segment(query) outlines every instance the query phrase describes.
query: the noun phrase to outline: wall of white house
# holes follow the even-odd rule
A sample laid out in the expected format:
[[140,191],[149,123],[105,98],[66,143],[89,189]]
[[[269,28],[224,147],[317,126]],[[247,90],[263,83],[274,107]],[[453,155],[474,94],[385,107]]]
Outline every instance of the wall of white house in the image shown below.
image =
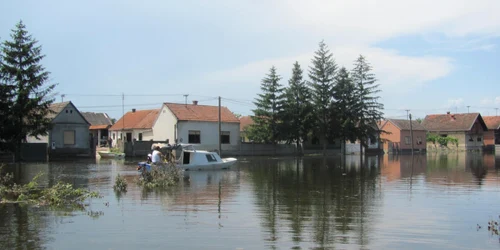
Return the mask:
[[[200,143],[198,148],[209,149],[218,149],[218,122],[208,122],[186,121],[179,121],[177,127],[177,138],[182,138],[184,143],[189,143],[189,131],[200,131]],[[230,144],[222,144],[222,149],[238,149],[240,141],[240,127],[239,123],[221,123],[221,131],[225,131],[229,132],[230,140]]]
[[177,119],[170,110],[165,106],[167,105],[163,105],[161,109],[158,117],[153,127],[154,140],[164,141],[168,138],[172,144],[175,140],[175,124],[177,123]]

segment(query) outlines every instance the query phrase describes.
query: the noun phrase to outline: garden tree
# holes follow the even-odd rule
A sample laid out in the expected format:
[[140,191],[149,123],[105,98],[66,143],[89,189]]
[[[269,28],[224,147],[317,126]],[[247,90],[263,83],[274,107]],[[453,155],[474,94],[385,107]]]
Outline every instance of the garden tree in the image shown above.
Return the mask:
[[312,65],[309,69],[310,86],[312,91],[311,96],[312,104],[314,105],[314,109],[316,130],[323,139],[323,154],[326,154],[327,139],[332,138],[332,131],[336,130],[331,126],[335,121],[335,115],[331,111],[333,99],[332,100],[335,77],[337,66],[333,58],[333,54],[329,50],[323,40],[319,44],[319,49],[315,52],[315,56],[312,60]]
[[295,62],[293,66],[291,78],[289,80],[289,85],[285,91],[286,100],[285,103],[284,121],[286,121],[282,130],[285,134],[285,138],[288,144],[295,142],[299,151],[302,152],[300,146],[303,141],[307,139],[307,136],[310,131],[312,122],[312,106],[310,102],[311,95],[310,90],[303,79],[303,72],[298,62]]
[[358,118],[359,108],[360,108],[356,94],[356,87],[345,67],[342,67],[339,71],[336,77],[336,84],[334,88],[334,95],[335,102],[332,110],[336,117],[338,133],[337,134],[344,142],[348,140],[353,141],[357,140]]
[[51,120],[46,116],[50,113],[49,107],[53,101],[51,94],[56,84],[48,84],[49,74],[41,64],[41,60],[45,57],[41,53],[41,46],[37,46],[37,41],[29,35],[24,24],[20,21],[12,31],[11,40],[4,42],[2,48],[3,60],[0,66],[0,71],[3,78],[3,84],[7,91],[8,101],[11,106],[7,112],[7,116],[10,121],[6,126],[9,134],[1,134],[2,140],[6,142],[10,146],[10,150],[14,152],[16,161],[20,161],[20,151],[21,143],[25,141],[28,136],[32,136],[37,137],[41,135],[46,135],[51,126]]
[[282,123],[282,119],[284,102],[284,89],[279,82],[282,78],[277,74],[275,66],[273,66],[265,78],[261,81],[261,87],[262,93],[258,95],[254,102],[256,106],[253,117],[254,123],[249,130],[249,139],[260,142],[276,143],[281,139],[280,134],[280,127]]
[[239,119],[240,117],[241,119],[242,115],[238,113],[232,112],[235,117]]
[[359,109],[356,115],[359,122],[356,131],[356,136],[360,141],[360,148],[367,144],[368,137],[373,141],[378,132],[377,122],[383,119],[383,104],[379,102],[380,97],[378,95],[379,91],[379,84],[376,83],[377,80],[372,72],[372,67],[361,54],[355,62],[351,75],[352,80],[356,86],[356,96],[358,100],[358,107]]

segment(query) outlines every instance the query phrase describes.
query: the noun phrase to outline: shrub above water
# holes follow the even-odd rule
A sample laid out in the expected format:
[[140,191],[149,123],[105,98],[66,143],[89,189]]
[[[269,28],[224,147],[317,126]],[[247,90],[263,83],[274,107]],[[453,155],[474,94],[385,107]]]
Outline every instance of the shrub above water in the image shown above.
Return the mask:
[[144,187],[148,188],[165,187],[174,185],[178,183],[181,178],[182,173],[181,169],[177,168],[174,164],[169,164],[165,166],[152,166],[150,171],[143,171],[140,177],[139,176],[138,184]]

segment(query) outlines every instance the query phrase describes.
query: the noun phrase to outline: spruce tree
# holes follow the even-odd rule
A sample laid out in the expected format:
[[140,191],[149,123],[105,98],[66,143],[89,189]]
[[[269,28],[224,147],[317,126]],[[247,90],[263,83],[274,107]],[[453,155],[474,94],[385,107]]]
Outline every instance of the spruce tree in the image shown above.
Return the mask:
[[41,135],[46,135],[51,125],[51,120],[46,116],[50,113],[49,107],[53,100],[50,95],[56,84],[48,84],[49,74],[41,64],[41,62],[44,57],[41,52],[41,46],[37,46],[38,41],[33,38],[28,33],[24,24],[20,21],[12,31],[11,37],[11,41],[5,41],[2,46],[3,60],[0,66],[0,71],[7,87],[12,89],[12,93],[11,106],[8,116],[11,122],[8,129],[11,133],[7,136],[3,135],[4,141],[8,142],[15,154],[16,161],[20,160],[20,151],[21,143],[25,141],[28,136],[32,136],[37,137]]
[[249,138],[257,141],[276,144],[283,136],[280,132],[283,120],[284,94],[284,89],[279,82],[282,78],[278,75],[274,66],[273,66],[265,78],[261,81],[261,89],[262,93],[258,95],[254,103],[256,106],[253,117],[254,123],[249,130]]
[[359,121],[359,125],[357,129],[357,137],[360,141],[362,146],[367,144],[368,137],[372,140],[376,139],[375,135],[379,132],[376,124],[383,118],[383,104],[379,102],[380,97],[378,95],[380,91],[379,88],[379,84],[376,84],[377,80],[372,72],[372,67],[366,60],[364,56],[360,55],[354,65],[351,76],[356,87],[356,94],[358,101],[358,105],[359,109],[357,115]]
[[356,87],[345,67],[342,67],[339,71],[336,78],[336,85],[334,89],[334,98],[335,100],[333,112],[336,114],[337,134],[344,142],[348,140],[354,142],[357,138],[357,125],[359,121],[358,117],[359,109],[359,102],[356,95]]
[[298,150],[302,153],[301,147],[301,143],[306,140],[312,126],[313,110],[310,102],[311,96],[310,90],[303,79],[303,71],[298,62],[295,62],[293,66],[291,78],[289,80],[289,86],[285,89],[286,100],[284,120],[286,121],[285,125],[286,137],[287,143],[291,143],[295,142]]
[[318,134],[323,138],[323,154],[326,154],[327,139],[332,137],[332,131],[331,126],[334,121],[334,114],[332,113],[333,95],[337,66],[334,60],[333,55],[329,50],[326,44],[322,40],[319,44],[319,49],[315,52],[315,56],[312,60],[312,65],[309,69],[310,86],[312,91],[312,102],[314,107],[315,120]]

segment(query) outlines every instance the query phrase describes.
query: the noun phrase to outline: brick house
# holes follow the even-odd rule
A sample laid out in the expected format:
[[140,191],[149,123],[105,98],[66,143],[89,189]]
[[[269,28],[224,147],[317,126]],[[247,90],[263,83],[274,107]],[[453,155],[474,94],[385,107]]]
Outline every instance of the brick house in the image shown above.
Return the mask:
[[484,116],[482,117],[488,129],[488,131],[484,136],[484,143],[486,147],[493,147],[497,144],[500,144],[500,116]]
[[380,130],[383,131],[380,136],[383,145],[382,147],[385,152],[392,153],[398,153],[411,152],[412,147],[411,138],[411,128],[413,131],[413,150],[420,152],[426,152],[426,130],[420,123],[416,121],[412,121],[410,126],[410,121],[402,119],[388,119],[379,123]]
[[458,139],[458,148],[461,149],[470,150],[483,149],[484,145],[483,139],[485,134],[487,134],[488,129],[482,117],[479,113],[468,113],[452,114],[448,112],[445,114],[437,114],[427,115],[422,123],[422,124],[428,132],[443,136],[450,136]]

